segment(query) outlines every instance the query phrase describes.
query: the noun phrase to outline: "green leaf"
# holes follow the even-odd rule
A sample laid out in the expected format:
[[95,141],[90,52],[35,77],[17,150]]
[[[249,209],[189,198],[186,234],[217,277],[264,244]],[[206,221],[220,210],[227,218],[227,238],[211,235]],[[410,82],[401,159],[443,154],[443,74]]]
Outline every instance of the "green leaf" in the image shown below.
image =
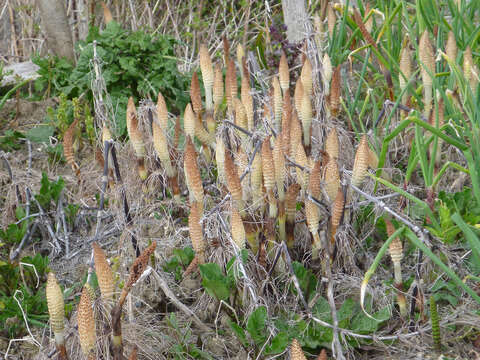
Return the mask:
[[247,323],[246,329],[249,333],[255,343],[259,346],[263,345],[266,340],[267,336],[265,329],[265,324],[267,316],[267,311],[265,306],[259,306],[249,317]]
[[480,241],[477,236],[472,230],[464,221],[460,215],[459,213],[455,213],[452,217],[452,219],[460,228],[465,235],[466,238],[473,252],[478,256],[480,256]]
[[286,332],[280,332],[271,340],[271,344],[265,348],[265,354],[268,355],[278,354],[283,352],[289,344],[290,342],[288,335]]
[[28,140],[38,143],[50,143],[50,137],[53,136],[55,129],[53,126],[47,125],[40,125],[38,126],[33,128],[27,131],[25,135]]
[[230,320],[229,319],[228,323],[230,327],[244,347],[248,347],[248,343],[246,335],[244,329],[241,327],[236,323]]
[[228,286],[228,282],[227,278],[223,274],[218,264],[214,263],[208,263],[199,265],[200,272],[202,277],[202,284],[205,289],[210,295],[214,297],[218,300],[227,300],[230,295],[230,290]]

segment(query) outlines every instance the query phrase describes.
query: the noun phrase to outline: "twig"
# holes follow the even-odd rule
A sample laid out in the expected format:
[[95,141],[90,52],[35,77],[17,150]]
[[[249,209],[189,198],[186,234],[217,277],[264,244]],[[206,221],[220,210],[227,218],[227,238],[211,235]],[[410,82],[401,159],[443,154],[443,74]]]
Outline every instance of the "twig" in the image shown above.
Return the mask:
[[[43,209],[38,201],[34,196],[33,199],[35,202],[39,210],[40,216],[44,218],[44,223],[47,228],[48,232],[52,239],[58,251],[61,251],[61,247],[55,234],[51,226],[50,221],[46,215]],[[27,187],[25,192],[29,192],[31,195],[31,190]]]
[[316,205],[323,210],[323,211],[328,212],[328,210],[329,206],[323,202],[317,199],[312,196],[310,195],[312,194],[308,194],[307,193],[306,198],[311,201]]
[[254,150],[250,158],[247,166],[244,172],[240,177],[240,182],[242,181],[247,174],[251,171],[251,167],[257,152],[258,152],[262,143],[260,140],[257,140],[256,143]]
[[244,128],[239,126],[228,120],[227,120],[222,121],[226,124],[231,126],[237,129],[245,134],[250,137],[253,137],[253,134],[249,131],[245,129]]
[[310,169],[308,169],[305,167],[299,164],[294,161],[289,157],[285,155],[285,158],[291,165],[300,169],[303,171],[310,172]]
[[204,332],[209,333],[214,332],[210,328],[203,323],[196,315],[196,314],[178,299],[168,286],[167,282],[166,282],[158,272],[154,270],[152,273],[157,280],[161,289],[164,293],[167,298],[180,310],[186,314],[187,316],[192,318],[194,323]]
[[99,208],[97,212],[97,220],[95,232],[95,237],[97,237],[101,223],[101,216],[104,209],[105,195],[106,189],[108,182],[108,168],[109,154],[112,143],[111,141],[105,141],[104,146],[104,166],[102,178],[102,186],[100,196],[100,201]]
[[27,139],[26,141],[27,143],[28,154],[27,169],[27,176],[29,179],[31,175],[32,157],[32,146],[30,140]]
[[[399,103],[397,104],[388,99],[384,101],[384,103],[382,108],[374,124],[375,129],[376,128],[378,124],[385,114],[387,105],[388,106],[397,106],[393,109],[399,109],[408,112],[414,111],[416,110]],[[419,116],[422,121],[427,122],[429,121],[425,118],[425,116],[420,113],[419,112]]]
[[[121,187],[121,192],[124,211],[125,220],[128,227],[132,222],[132,217],[131,217],[128,203],[124,187],[119,168],[119,166],[116,154],[116,149],[114,144],[112,142],[111,149],[111,153],[114,166],[115,174],[117,181]],[[138,246],[138,242],[132,231],[131,236],[131,241],[136,253],[137,258],[140,254],[140,250]]]
[[26,232],[17,248],[11,253],[10,257],[10,261],[14,261],[20,253],[26,242],[32,235],[34,233],[36,229],[38,224],[36,222],[31,226],[30,226],[27,232]]

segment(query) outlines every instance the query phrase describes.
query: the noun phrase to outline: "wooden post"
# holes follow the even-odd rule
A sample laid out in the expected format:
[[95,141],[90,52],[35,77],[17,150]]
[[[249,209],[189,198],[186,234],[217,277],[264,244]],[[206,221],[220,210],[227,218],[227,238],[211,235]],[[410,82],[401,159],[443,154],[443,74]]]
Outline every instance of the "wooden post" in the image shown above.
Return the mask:
[[287,26],[287,40],[291,43],[297,43],[301,41],[306,37],[306,33],[309,20],[306,8],[305,0],[282,0],[282,5],[285,25]]

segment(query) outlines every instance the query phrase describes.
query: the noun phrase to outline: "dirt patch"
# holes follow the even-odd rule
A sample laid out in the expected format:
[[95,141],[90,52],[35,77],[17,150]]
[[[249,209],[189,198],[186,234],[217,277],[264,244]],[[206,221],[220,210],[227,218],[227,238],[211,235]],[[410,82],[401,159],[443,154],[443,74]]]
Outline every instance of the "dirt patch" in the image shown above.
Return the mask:
[[47,108],[56,106],[56,101],[50,98],[43,101],[29,101],[22,99],[17,100],[15,99],[8,99],[1,110],[0,108],[0,131],[2,132],[9,129],[21,131],[27,130],[34,126],[43,122],[47,114]]

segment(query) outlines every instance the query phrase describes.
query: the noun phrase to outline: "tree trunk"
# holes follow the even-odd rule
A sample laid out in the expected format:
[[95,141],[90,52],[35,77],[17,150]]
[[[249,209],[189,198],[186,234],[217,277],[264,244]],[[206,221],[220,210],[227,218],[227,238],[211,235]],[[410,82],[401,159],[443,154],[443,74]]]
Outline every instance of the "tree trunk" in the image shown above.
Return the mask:
[[40,12],[48,46],[53,53],[60,57],[65,57],[73,62],[75,61],[73,49],[73,45],[72,36],[68,21],[64,4],[65,0],[39,0],[37,1]]
[[306,36],[308,23],[309,23],[308,14],[307,15],[305,0],[282,0],[282,5],[285,25],[287,26],[287,40],[291,43],[297,43],[303,40]]

